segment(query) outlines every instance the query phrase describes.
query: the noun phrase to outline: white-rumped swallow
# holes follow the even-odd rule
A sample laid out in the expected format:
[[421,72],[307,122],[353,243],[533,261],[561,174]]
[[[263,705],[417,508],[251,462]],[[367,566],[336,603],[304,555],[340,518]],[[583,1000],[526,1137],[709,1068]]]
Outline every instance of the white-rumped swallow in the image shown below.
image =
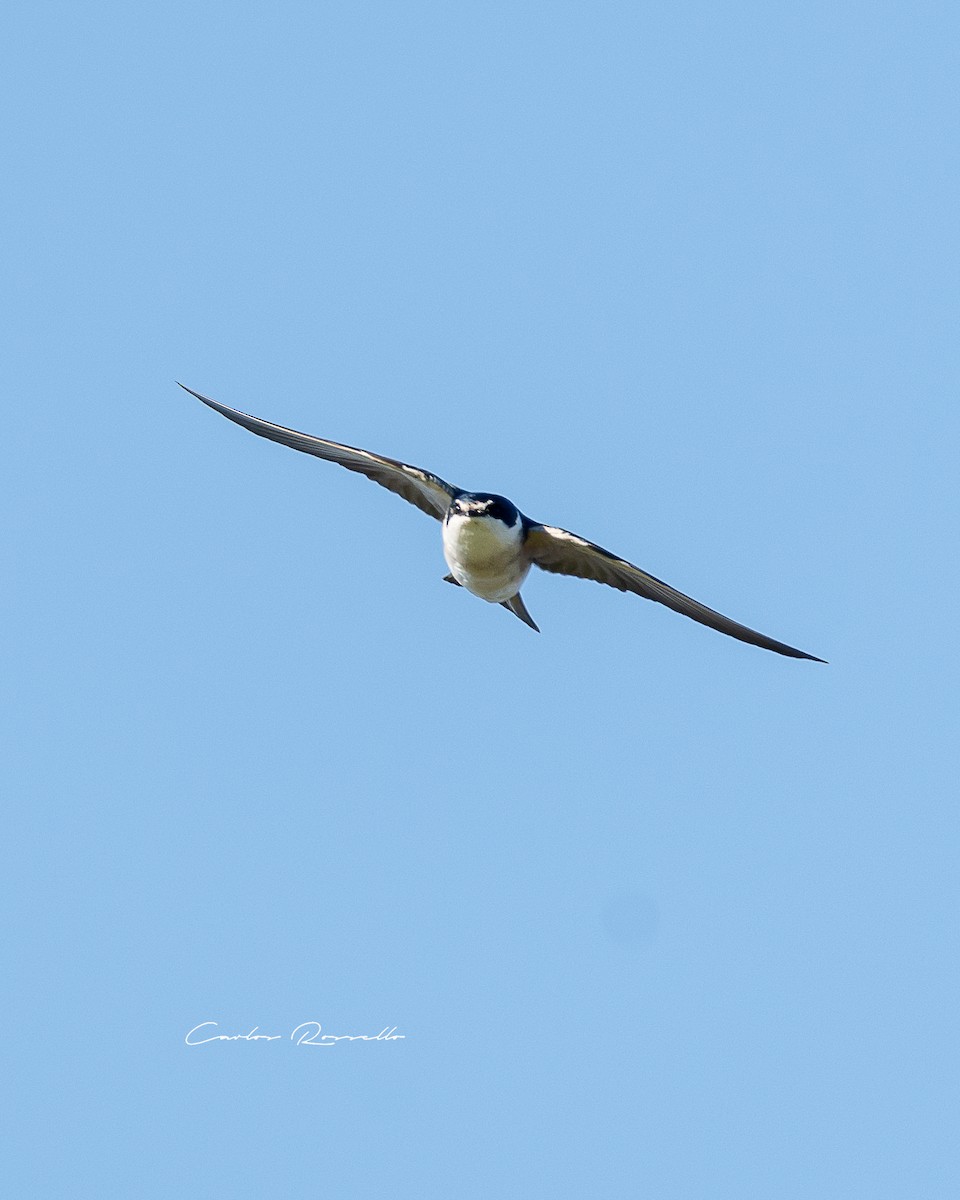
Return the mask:
[[338,464],[368,477],[442,522],[443,552],[451,573],[444,579],[489,602],[501,604],[534,630],[540,632],[521,599],[520,588],[533,565],[550,572],[593,580],[658,602],[698,622],[737,639],[786,656],[820,662],[826,661],[763,635],[699,603],[627,561],[573,533],[526,518],[511,501],[499,495],[463,490],[420,468],[360,449],[301,433],[224,406],[180,384],[190,394],[225,417],[260,436]]

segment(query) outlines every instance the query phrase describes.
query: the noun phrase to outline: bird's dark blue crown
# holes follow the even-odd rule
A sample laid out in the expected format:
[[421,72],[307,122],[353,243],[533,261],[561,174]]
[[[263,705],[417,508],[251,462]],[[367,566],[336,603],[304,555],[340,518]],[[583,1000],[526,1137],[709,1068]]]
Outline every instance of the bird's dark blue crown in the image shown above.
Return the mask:
[[450,512],[470,516],[485,516],[498,520],[511,529],[520,519],[520,512],[511,501],[500,495],[487,493],[461,492],[452,500]]

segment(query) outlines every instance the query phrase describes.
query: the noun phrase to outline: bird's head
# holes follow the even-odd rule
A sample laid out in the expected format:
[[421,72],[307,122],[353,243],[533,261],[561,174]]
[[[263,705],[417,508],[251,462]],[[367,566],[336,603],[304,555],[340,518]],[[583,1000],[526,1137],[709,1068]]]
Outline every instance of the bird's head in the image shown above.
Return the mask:
[[520,519],[520,512],[511,501],[499,495],[484,493],[461,493],[452,500],[448,512],[448,516],[461,516],[473,518],[483,517],[499,521],[508,528],[514,527]]

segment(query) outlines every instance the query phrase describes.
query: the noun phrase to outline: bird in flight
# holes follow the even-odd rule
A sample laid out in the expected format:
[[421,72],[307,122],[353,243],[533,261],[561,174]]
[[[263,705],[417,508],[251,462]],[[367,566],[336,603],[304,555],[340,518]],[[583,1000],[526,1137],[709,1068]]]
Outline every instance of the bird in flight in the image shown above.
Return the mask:
[[571,532],[527,518],[509,499],[498,495],[464,490],[423,469],[374,453],[296,431],[227,407],[180,384],[184,389],[208,407],[255,434],[358,472],[398,495],[442,523],[443,552],[450,571],[444,581],[463,587],[488,602],[500,604],[538,633],[519,591],[532,566],[554,573],[592,580],[660,603],[700,623],[742,641],[790,657],[820,662],[826,661],[753,630],[701,604],[625,560]]

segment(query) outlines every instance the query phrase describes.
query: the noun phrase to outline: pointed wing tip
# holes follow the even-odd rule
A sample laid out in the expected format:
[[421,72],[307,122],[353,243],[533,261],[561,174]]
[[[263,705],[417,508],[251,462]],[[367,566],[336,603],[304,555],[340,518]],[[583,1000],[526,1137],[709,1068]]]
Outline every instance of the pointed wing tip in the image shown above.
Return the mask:
[[829,665],[828,661],[808,653],[792,648],[790,650],[790,656],[794,657],[798,659],[810,661],[826,665]]
[[183,384],[179,381],[175,381],[176,384],[189,394],[204,403],[209,405],[213,403],[201,394],[188,387],[189,386]]

